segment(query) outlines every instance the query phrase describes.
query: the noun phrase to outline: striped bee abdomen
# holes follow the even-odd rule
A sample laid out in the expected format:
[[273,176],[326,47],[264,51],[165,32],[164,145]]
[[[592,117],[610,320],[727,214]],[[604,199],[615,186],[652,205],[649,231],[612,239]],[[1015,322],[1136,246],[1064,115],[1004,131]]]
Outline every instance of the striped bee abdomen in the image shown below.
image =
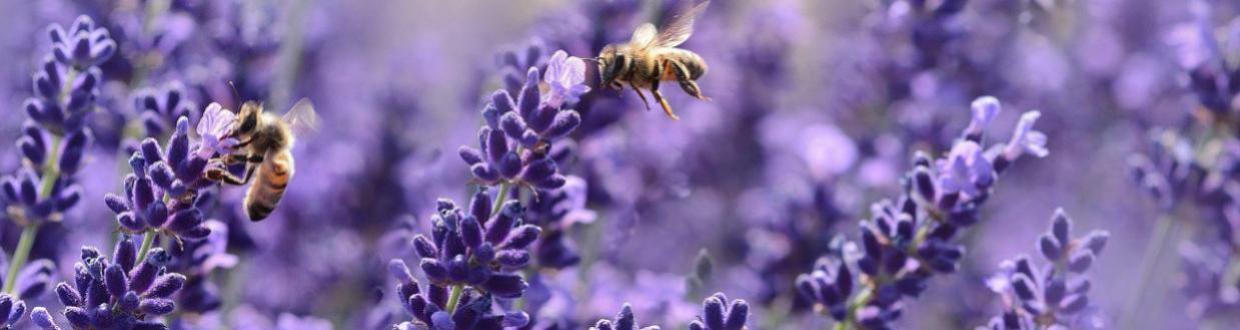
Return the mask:
[[283,150],[273,150],[266,155],[265,160],[257,170],[255,180],[250,186],[245,199],[245,206],[249,218],[253,221],[261,221],[271,214],[282,198],[293,175],[294,167],[294,161],[290,151],[285,149]]

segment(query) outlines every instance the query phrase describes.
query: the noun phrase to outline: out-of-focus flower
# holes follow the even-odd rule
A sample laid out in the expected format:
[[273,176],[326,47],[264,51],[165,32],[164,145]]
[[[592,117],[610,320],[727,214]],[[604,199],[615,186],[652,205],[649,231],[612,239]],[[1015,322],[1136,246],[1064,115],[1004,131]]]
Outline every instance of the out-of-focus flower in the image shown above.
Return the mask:
[[[934,160],[920,152],[913,159],[913,169],[906,175],[902,197],[895,201],[883,200],[871,206],[871,218],[860,223],[860,242],[846,244],[841,251],[824,256],[812,273],[798,276],[796,287],[803,297],[815,303],[817,310],[834,318],[845,326],[885,329],[903,313],[903,297],[916,297],[926,290],[930,278],[935,275],[956,272],[966,247],[955,241],[960,231],[980,221],[980,206],[988,199],[996,179],[1019,154],[1013,156],[984,153],[976,141],[982,141],[982,130],[969,127],[979,134],[963,134],[970,138],[958,140],[944,159]],[[1016,136],[1026,136],[1032,132],[1032,119],[1018,123]]]
[[625,303],[619,312],[616,316],[614,320],[602,319],[597,321],[589,330],[659,330],[660,328],[656,326],[641,327],[635,319],[634,314],[630,305]]
[[145,132],[144,137],[161,138],[174,129],[177,121],[180,117],[196,118],[197,105],[189,99],[184,87],[177,80],[164,85],[160,89],[148,88],[140,89],[133,92],[134,108]]
[[1053,217],[1050,229],[1040,237],[1038,246],[1041,255],[1049,264],[1039,268],[1026,256],[1020,256],[1013,260],[1005,261],[1001,266],[1001,273],[991,278],[987,283],[995,292],[1003,296],[1005,307],[1003,314],[992,319],[987,326],[978,329],[1012,330],[1070,328],[1096,328],[1097,320],[1090,320],[1086,312],[1089,307],[1088,291],[1093,285],[1084,275],[1107,242],[1110,233],[1096,229],[1083,237],[1074,239],[1069,236],[1072,223],[1062,209],[1058,209]]
[[702,313],[697,320],[692,321],[689,325],[689,330],[745,330],[749,315],[749,307],[748,303],[740,299],[734,300],[730,302],[723,293],[716,293],[704,301]]
[[113,55],[116,50],[116,43],[111,38],[106,28],[95,26],[95,22],[88,16],[80,16],[67,31],[58,25],[54,25],[48,30],[53,43],[53,53],[57,61],[78,69],[83,69],[101,64]]

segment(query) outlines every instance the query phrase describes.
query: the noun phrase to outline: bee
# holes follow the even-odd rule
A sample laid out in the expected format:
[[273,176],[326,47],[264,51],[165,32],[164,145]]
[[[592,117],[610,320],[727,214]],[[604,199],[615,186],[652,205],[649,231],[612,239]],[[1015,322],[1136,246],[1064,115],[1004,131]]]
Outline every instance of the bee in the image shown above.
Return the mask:
[[709,0],[692,5],[695,0],[683,0],[689,5],[658,30],[652,23],[645,23],[637,27],[628,43],[606,45],[596,59],[601,77],[601,86],[623,90],[626,83],[637,92],[648,111],[651,107],[641,89],[649,89],[654,98],[659,102],[667,116],[675,120],[679,119],[660,92],[659,87],[661,81],[677,81],[682,89],[688,94],[700,100],[709,100],[702,93],[695,81],[706,73],[707,66],[702,57],[691,51],[675,47],[685,42],[692,35],[694,20],[709,4]]
[[240,178],[222,169],[215,169],[208,171],[207,176],[211,179],[234,185],[244,185],[250,183],[251,179],[257,179],[249,186],[243,204],[251,221],[261,221],[271,214],[282,198],[295,172],[295,162],[291,151],[296,137],[295,131],[313,130],[317,125],[317,116],[312,104],[303,98],[281,117],[265,112],[262,105],[251,101],[243,104],[228,135],[235,138],[239,141],[233,154],[222,156],[222,162],[226,165],[246,163],[245,176]]

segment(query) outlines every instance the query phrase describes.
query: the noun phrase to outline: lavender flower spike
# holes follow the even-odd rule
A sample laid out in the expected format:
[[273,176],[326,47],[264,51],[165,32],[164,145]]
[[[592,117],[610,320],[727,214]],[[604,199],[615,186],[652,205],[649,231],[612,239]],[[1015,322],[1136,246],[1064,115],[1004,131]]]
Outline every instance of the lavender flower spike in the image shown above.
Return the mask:
[[630,304],[626,303],[622,307],[621,311],[616,316],[614,320],[602,319],[597,321],[595,325],[589,328],[589,330],[660,330],[659,326],[640,327],[635,319],[635,317]]
[[[74,265],[75,279],[73,283],[61,282],[55,290],[61,303],[65,306],[62,313],[73,329],[114,329],[121,325],[120,329],[168,329],[167,325],[157,321],[157,316],[167,315],[175,311],[174,295],[184,286],[186,278],[180,274],[167,272],[165,266],[171,257],[161,248],[153,248],[144,260],[137,260],[137,247],[129,237],[125,236],[118,242],[111,260],[94,247],[82,247],[81,260]],[[33,322],[44,329],[57,329],[55,323],[43,309],[39,308],[32,315]]]
[[1005,307],[1003,314],[992,319],[987,326],[977,328],[981,330],[1011,330],[1073,328],[1088,328],[1097,322],[1091,318],[1092,312],[1087,294],[1092,284],[1084,275],[1105,245],[1110,233],[1096,230],[1083,237],[1074,239],[1070,238],[1071,220],[1062,209],[1057,209],[1052,219],[1052,226],[1039,240],[1038,249],[1048,265],[1038,267],[1028,256],[1020,256],[1013,260],[1005,261],[1001,266],[1001,273],[987,281],[991,289],[1002,296]]

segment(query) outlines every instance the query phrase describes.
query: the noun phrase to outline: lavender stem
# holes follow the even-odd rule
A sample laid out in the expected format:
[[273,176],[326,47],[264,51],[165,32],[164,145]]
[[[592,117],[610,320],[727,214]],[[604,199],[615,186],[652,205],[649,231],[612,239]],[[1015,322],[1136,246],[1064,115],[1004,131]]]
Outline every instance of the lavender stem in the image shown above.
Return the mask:
[[[1155,230],[1151,234],[1152,244],[1148,245],[1143,254],[1141,262],[1141,269],[1136,288],[1146,288],[1160,259],[1170,236],[1174,229],[1176,223],[1170,214],[1163,214],[1157,221]],[[1127,326],[1135,324],[1141,316],[1134,312],[1139,308],[1144,300],[1143,293],[1150,290],[1140,289],[1142,290],[1133,290],[1132,296],[1125,305],[1124,309],[1120,312],[1120,324]]]
[[456,309],[458,303],[463,292],[463,285],[458,284],[452,286],[452,290],[449,299],[445,308],[448,313],[454,313]]
[[142,244],[138,252],[136,260],[141,261],[146,260],[146,257],[153,244],[154,239],[157,235],[153,230],[149,229],[145,233]]
[[39,226],[38,221],[24,228],[18,245],[13,257],[13,261],[10,265],[3,287],[3,292],[8,293],[15,293],[13,290],[16,283],[17,275],[26,262],[38,231]]

